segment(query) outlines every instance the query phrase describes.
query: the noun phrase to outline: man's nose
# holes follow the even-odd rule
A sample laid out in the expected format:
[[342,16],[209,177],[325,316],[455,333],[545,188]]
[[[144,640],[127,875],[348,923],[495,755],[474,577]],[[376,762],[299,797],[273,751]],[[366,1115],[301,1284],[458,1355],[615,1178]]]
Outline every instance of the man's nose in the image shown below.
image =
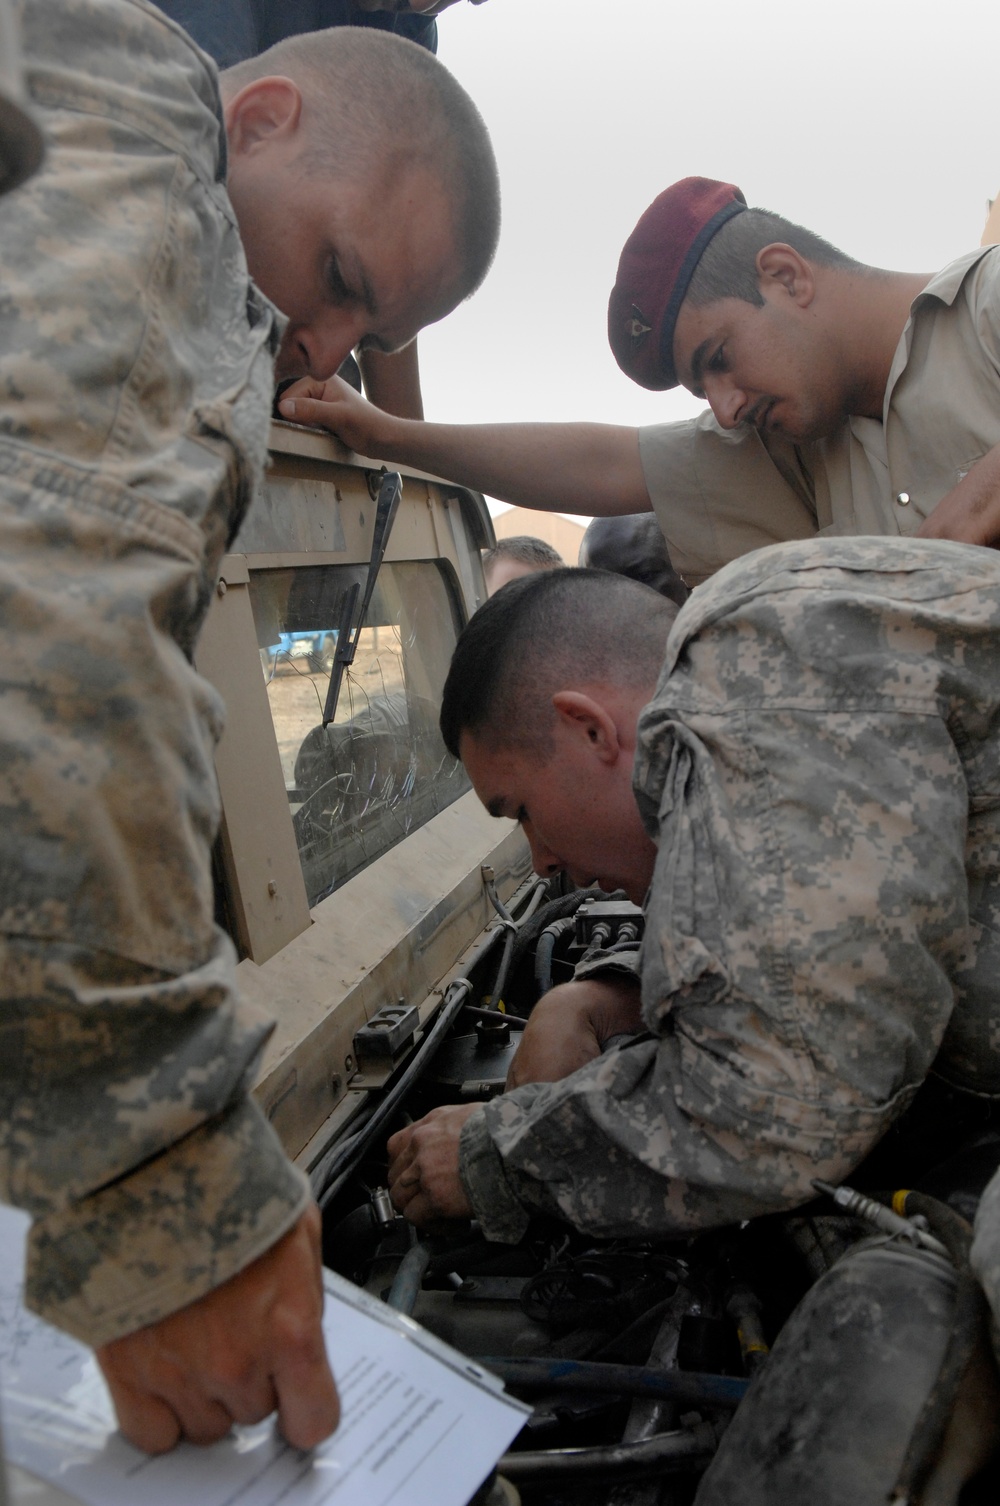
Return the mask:
[[725,429],[733,429],[741,423],[746,413],[748,405],[747,393],[729,380],[719,379],[705,385],[705,394],[717,422]]
[[360,342],[367,332],[365,321],[353,313],[337,310],[322,320],[300,328],[294,335],[309,375],[319,380],[325,380],[335,374],[344,360]]
[[523,824],[524,833],[528,841],[534,871],[541,877],[549,877],[562,871],[563,865],[556,855],[538,836],[527,824]]

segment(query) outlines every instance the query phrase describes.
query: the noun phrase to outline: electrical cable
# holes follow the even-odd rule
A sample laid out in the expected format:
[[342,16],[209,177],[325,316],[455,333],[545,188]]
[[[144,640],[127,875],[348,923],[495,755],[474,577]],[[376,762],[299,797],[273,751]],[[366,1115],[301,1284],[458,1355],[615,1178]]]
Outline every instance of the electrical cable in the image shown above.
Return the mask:
[[514,920],[505,920],[503,924],[505,929],[505,939],[500,962],[490,997],[492,1005],[498,1006],[503,1002],[502,995],[508,976],[517,928]]
[[466,995],[472,986],[468,979],[462,978],[454,981],[449,987],[433,1024],[398,1079],[372,1111],[359,1129],[345,1140],[337,1142],[316,1164],[309,1173],[314,1194],[322,1210],[329,1205],[353,1172],[358,1162],[377,1135],[391,1120],[403,1099],[438,1048],[464,1004]]
[[494,870],[489,865],[485,865],[480,869],[487,895],[497,914],[502,920],[512,925],[514,921],[513,915],[500,898],[496,887]]
[[[497,934],[495,930],[487,933],[466,958],[463,970],[448,986],[437,1014],[425,1037],[416,1049],[398,1079],[384,1090],[384,1095],[355,1132],[331,1146],[308,1171],[314,1196],[322,1209],[326,1209],[344,1186],[371,1143],[392,1119],[403,1099],[438,1048],[463,1007],[473,986],[468,974],[495,947]],[[483,875],[488,891],[495,886],[491,870]],[[494,904],[505,909],[497,894]]]
[[509,973],[517,931],[534,913],[539,905],[546,886],[544,882],[537,883],[520,915],[515,919],[512,913],[501,901],[495,887],[495,880],[487,875],[484,869],[484,883],[489,897],[506,931],[504,946],[499,967],[490,997],[494,1006],[501,1005],[503,998],[503,992]]

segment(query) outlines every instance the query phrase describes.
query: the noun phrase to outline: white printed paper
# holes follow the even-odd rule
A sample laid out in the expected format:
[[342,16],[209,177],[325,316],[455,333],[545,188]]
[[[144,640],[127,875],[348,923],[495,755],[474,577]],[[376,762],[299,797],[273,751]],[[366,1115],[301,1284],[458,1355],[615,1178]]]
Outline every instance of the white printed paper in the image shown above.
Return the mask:
[[528,1408],[506,1396],[495,1378],[400,1315],[327,1271],[324,1331],[342,1402],[342,1421],[335,1435],[313,1452],[301,1452],[278,1437],[273,1421],[235,1429],[227,1439],[206,1449],[183,1444],[169,1454],[152,1458],[131,1447],[118,1433],[109,1396],[91,1351],[25,1310],[21,1298],[26,1217],[0,1205],[0,1386],[5,1450],[10,1461],[45,1478],[89,1506],[278,1506],[464,1506],[523,1424]]

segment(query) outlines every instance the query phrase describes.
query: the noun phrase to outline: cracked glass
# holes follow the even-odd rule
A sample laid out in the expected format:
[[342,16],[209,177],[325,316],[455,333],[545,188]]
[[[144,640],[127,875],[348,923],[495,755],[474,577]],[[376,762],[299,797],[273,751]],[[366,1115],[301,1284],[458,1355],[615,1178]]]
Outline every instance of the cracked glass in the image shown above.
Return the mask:
[[322,722],[344,601],[356,581],[364,589],[366,566],[313,566],[252,571],[250,594],[262,666],[309,903],[312,907],[454,801],[470,787],[461,764],[446,751],[437,726],[441,692],[460,626],[452,592],[441,566],[432,561],[382,564],[352,667],[345,671],[333,722],[325,729]]

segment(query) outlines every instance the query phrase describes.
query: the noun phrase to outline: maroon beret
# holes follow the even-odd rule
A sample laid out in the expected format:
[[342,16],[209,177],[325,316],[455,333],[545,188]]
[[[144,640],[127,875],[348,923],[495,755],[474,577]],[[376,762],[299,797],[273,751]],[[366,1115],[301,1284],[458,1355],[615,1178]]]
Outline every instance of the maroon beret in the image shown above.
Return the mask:
[[676,183],[660,194],[642,215],[622,251],[615,285],[609,301],[608,322],[609,341],[617,362],[626,375],[647,389],[662,390],[679,385],[673,358],[673,338],[677,317],[699,260],[718,229],[747,206],[742,192],[735,185],[691,176]]

